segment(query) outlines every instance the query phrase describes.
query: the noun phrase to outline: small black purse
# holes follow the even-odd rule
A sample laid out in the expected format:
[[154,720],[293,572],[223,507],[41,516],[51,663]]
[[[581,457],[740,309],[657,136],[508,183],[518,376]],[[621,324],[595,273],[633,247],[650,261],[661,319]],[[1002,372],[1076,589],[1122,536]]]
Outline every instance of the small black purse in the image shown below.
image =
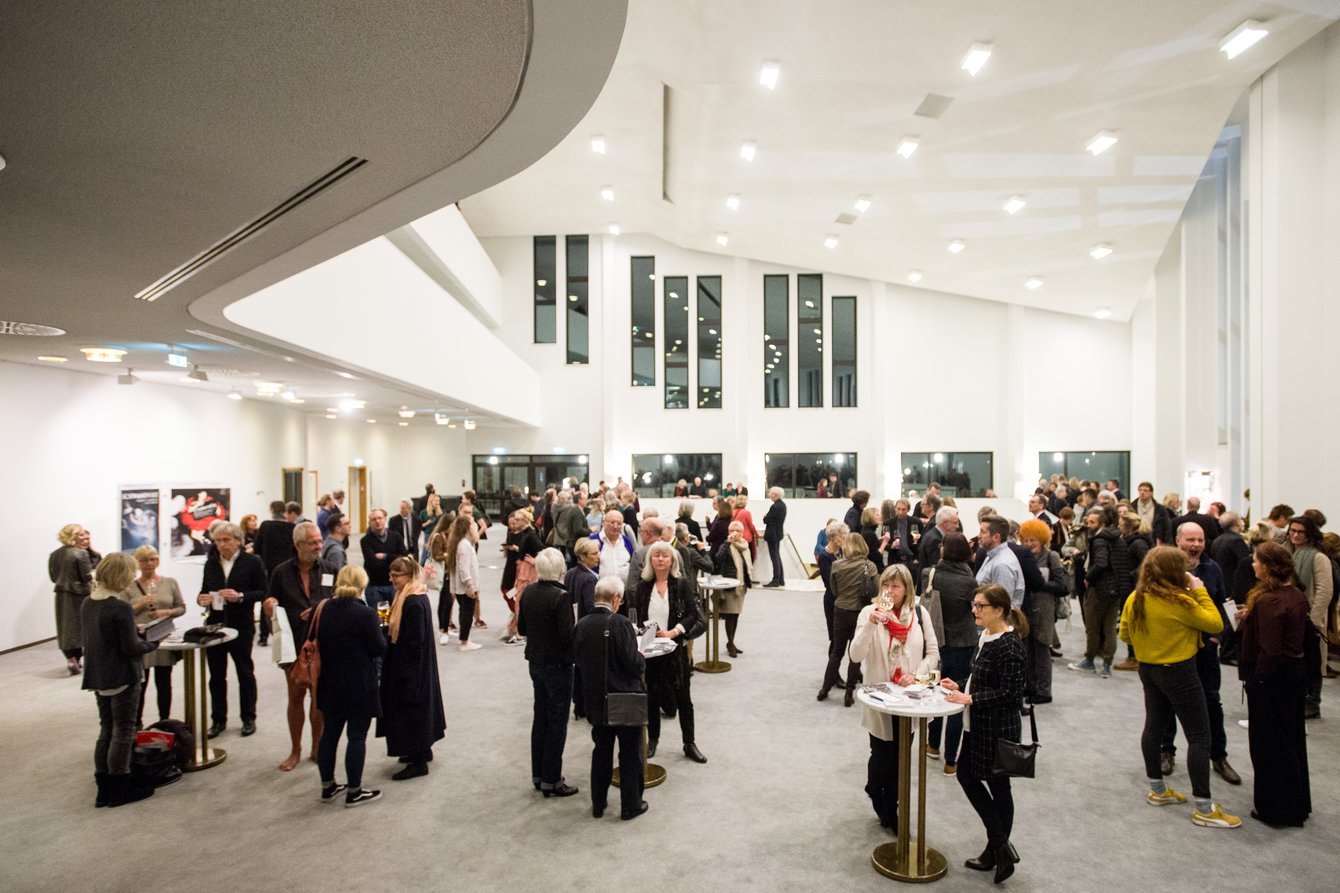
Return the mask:
[[648,725],[648,700],[645,692],[608,692],[608,654],[611,619],[606,625],[604,632],[604,660],[605,678],[604,683],[606,706],[606,725],[610,726],[633,727]]
[[1026,711],[1030,719],[1032,743],[1013,742],[1003,739],[996,739],[992,775],[996,777],[1015,777],[1034,778],[1036,757],[1039,746],[1035,715],[1035,705],[1029,704]]

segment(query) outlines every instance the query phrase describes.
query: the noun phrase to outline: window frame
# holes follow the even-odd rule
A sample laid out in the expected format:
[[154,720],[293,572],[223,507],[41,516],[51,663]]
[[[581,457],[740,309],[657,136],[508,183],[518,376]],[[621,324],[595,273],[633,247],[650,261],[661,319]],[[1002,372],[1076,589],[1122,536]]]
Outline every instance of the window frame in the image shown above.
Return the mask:
[[[586,235],[567,235],[565,239],[565,291],[566,365],[590,365],[590,237]],[[574,333],[585,333],[584,351],[574,352]],[[585,321],[583,325],[574,324],[574,317],[583,317]],[[581,258],[581,265],[574,264],[574,258]],[[580,272],[574,273],[574,267],[579,267]]]
[[[697,409],[721,409],[723,405],[724,369],[722,356],[724,347],[723,322],[723,277],[719,275],[695,276],[695,309],[697,313],[697,362],[698,368]],[[715,321],[704,314],[704,292],[710,296],[711,292],[705,284],[714,282],[716,286],[715,301]],[[715,363],[715,376],[717,383],[714,394],[712,387],[703,384],[705,380],[711,380],[712,363]],[[713,301],[708,298],[707,302],[709,309]],[[715,350],[711,350],[714,342]]]
[[[691,334],[688,287],[689,276],[662,276],[661,281],[663,316],[663,405],[664,409],[690,409],[693,392],[690,379],[690,348]],[[682,386],[672,382],[672,372],[683,369],[683,398],[681,403],[671,403],[671,389]],[[682,339],[673,339],[682,315]],[[680,297],[672,298],[672,285],[678,285]],[[682,302],[682,308],[672,310],[671,301]]]
[[[630,387],[655,387],[657,359],[656,340],[656,293],[655,256],[638,255],[630,258]],[[650,351],[650,375],[640,381],[638,371],[638,350]],[[649,270],[645,267],[639,271],[639,263],[649,264]],[[647,305],[639,311],[639,300]],[[640,298],[639,291],[645,289],[647,293]]]
[[[763,274],[763,323],[765,368],[764,373],[764,409],[790,409],[791,401],[790,387],[791,344],[790,276],[786,274]],[[781,317],[785,331],[781,337],[776,337],[769,328],[769,306],[778,296],[769,292],[769,284],[779,280],[782,285],[781,301],[782,305]],[[775,363],[771,372],[767,367],[769,361]],[[782,368],[778,370],[775,364],[780,364]]]
[[[824,275],[819,273],[805,273],[796,275],[796,359],[797,385],[796,408],[825,408],[823,341],[825,337],[824,305],[823,292]],[[817,291],[812,309],[804,307],[809,297],[803,293],[803,285],[817,281]],[[809,348],[807,339],[818,328],[817,348]],[[812,359],[815,363],[813,370],[807,369],[807,363]],[[813,381],[807,381],[807,376],[813,375]]]
[[[534,236],[532,244],[532,285],[534,289],[533,312],[533,344],[556,344],[558,324],[556,293],[557,289],[557,236]],[[540,318],[542,310],[548,310],[552,317],[553,338],[545,339],[540,338]],[[548,241],[550,248],[550,266],[541,270],[540,246],[543,241]]]
[[[906,497],[909,490],[915,489],[922,494],[929,483],[935,482],[940,483],[943,493],[956,498],[986,498],[982,495],[989,490],[994,490],[994,476],[995,470],[994,451],[981,451],[967,450],[953,451],[909,451],[900,453],[900,470],[904,470],[904,479],[906,475],[906,469],[915,468],[919,460],[924,460],[927,468],[943,466],[947,469],[952,469],[958,456],[988,457],[990,475],[986,486],[969,487],[967,493],[959,493],[956,486],[929,473],[925,482],[908,482],[905,478],[900,485],[900,496]],[[943,456],[942,460],[936,461],[934,456]]]
[[[845,296],[835,296],[830,299],[830,320],[829,339],[831,350],[831,392],[830,399],[832,408],[858,408],[859,314],[858,296],[852,295]],[[839,345],[838,326],[839,302],[850,302],[851,324],[850,361],[838,359],[841,352]],[[850,388],[848,394],[841,394],[842,386],[842,377],[838,371],[850,368]]]

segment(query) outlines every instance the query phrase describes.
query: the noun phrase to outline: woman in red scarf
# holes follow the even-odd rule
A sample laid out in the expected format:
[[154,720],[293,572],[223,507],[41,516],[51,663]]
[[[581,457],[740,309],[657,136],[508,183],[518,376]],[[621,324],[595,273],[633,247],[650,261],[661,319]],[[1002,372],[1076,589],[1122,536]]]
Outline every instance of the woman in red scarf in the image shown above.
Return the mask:
[[[925,608],[914,604],[914,581],[905,565],[893,564],[880,576],[880,591],[874,603],[864,608],[858,618],[856,632],[849,649],[851,660],[860,660],[866,684],[888,682],[899,685],[912,685],[918,676],[927,676],[939,666],[939,651],[931,617]],[[883,828],[896,828],[898,803],[898,745],[894,732],[896,725],[894,717],[865,707],[861,724],[869,731],[870,753],[866,791]]]

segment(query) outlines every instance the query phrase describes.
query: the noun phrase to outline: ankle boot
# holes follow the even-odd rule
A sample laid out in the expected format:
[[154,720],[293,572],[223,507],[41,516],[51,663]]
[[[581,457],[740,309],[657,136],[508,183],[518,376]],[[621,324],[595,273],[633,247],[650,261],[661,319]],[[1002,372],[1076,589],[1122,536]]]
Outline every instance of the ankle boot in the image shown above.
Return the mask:
[[127,774],[123,775],[110,774],[105,781],[107,796],[107,807],[116,807],[145,799],[153,795],[154,791],[153,787],[144,787],[135,783],[131,775]]
[[996,857],[995,850],[989,843],[980,855],[973,859],[966,860],[964,864],[968,869],[979,871],[988,871],[996,867]]
[[1014,861],[1011,845],[1007,842],[996,849],[995,854],[996,867],[993,883],[1000,884],[1014,873]]
[[100,808],[105,807],[109,805],[108,774],[104,773],[95,772],[95,781],[97,789],[95,807]]

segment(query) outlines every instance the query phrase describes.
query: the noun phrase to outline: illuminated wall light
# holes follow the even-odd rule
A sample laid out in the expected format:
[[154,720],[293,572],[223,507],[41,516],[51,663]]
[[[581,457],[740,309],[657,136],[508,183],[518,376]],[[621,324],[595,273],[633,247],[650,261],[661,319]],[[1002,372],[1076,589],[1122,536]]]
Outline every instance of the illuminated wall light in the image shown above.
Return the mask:
[[950,253],[956,255],[962,252],[967,247],[964,241],[960,239],[955,239],[950,242],[947,249]]
[[911,270],[907,276],[907,280],[912,283],[916,283],[921,281],[923,277],[922,271],[917,270]]
[[752,141],[747,141],[742,144],[740,151],[740,157],[746,161],[752,163],[756,156],[756,142]]
[[336,374],[346,379],[351,380],[357,380],[356,376],[347,372],[343,371],[337,371]]
[[475,430],[477,426],[475,420],[470,419],[466,419],[463,423],[465,430]]
[[112,363],[120,363],[128,351],[110,348],[81,348],[80,350],[89,362]]
[[44,362],[58,364],[67,362],[68,358],[63,356],[45,355],[36,357],[39,361]]
[[1107,307],[1099,307],[1094,313],[1095,318],[1100,319],[1109,319],[1112,315],[1112,310]]
[[863,213],[871,207],[871,198],[867,195],[859,195],[853,206],[858,213]]
[[600,196],[602,200],[609,202],[613,202],[615,198],[613,186],[602,186],[600,192]]
[[167,354],[166,363],[171,366],[179,368],[188,368],[189,364],[188,356],[181,353],[171,352]]
[[1025,281],[1025,285],[1028,289],[1033,290],[1040,288],[1043,284],[1043,279],[1040,277],[1034,276]]
[[716,244],[722,247],[727,246],[729,240],[728,233],[721,232],[716,234],[715,240]]
[[403,427],[407,427],[409,426],[409,422],[405,421],[400,421],[399,423],[398,421],[398,426]]
[[775,90],[778,80],[780,72],[780,63],[773,61],[768,61],[763,63],[760,74],[759,83],[771,90]]
[[617,223],[611,223],[608,228],[609,235],[618,236],[621,234],[621,226]]
[[1106,130],[1096,133],[1086,145],[1086,150],[1092,155],[1096,156],[1104,152],[1117,142],[1118,138],[1115,132]]
[[728,209],[734,211],[739,209],[740,205],[740,196],[737,194],[730,194],[725,201],[725,204]]
[[596,135],[591,138],[590,144],[591,150],[597,154],[606,155],[606,142],[602,135]]
[[826,236],[823,243],[825,248],[832,250],[836,248],[839,242],[839,240],[837,236],[831,234]]
[[1113,249],[1105,242],[1094,247],[1089,253],[1090,257],[1096,260],[1101,260],[1109,256],[1113,253]]
[[243,399],[243,396],[238,390],[234,389],[227,395],[229,400],[239,401]]
[[914,136],[905,136],[900,142],[896,150],[897,154],[905,159],[909,159],[915,153],[919,146],[919,138]]
[[398,414],[403,419],[411,419],[415,417],[415,411],[402,406],[402,407]]
[[993,50],[992,44],[986,43],[974,43],[964,58],[961,64],[961,69],[968,72],[970,76],[975,76],[991,57]]
[[1249,48],[1268,35],[1268,31],[1261,22],[1254,20],[1246,20],[1225,37],[1219,45],[1219,50],[1225,53],[1226,57],[1231,60]]
[[1008,214],[1013,215],[1024,208],[1027,203],[1023,196],[1015,195],[1008,198],[1003,206],[1003,210]]

